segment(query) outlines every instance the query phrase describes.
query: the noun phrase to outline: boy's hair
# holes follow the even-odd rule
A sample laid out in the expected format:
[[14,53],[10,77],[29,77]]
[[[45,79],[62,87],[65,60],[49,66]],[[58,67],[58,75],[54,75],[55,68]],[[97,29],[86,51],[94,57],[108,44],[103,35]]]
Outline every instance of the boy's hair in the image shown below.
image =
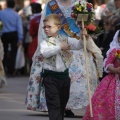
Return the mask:
[[15,1],[13,0],[6,0],[7,6],[7,7],[12,8],[16,7],[15,6]]
[[56,14],[51,14],[47,16],[46,16],[44,20],[42,21],[45,22],[46,22],[50,20],[54,20],[54,24],[57,25],[62,25],[62,22],[60,16]]

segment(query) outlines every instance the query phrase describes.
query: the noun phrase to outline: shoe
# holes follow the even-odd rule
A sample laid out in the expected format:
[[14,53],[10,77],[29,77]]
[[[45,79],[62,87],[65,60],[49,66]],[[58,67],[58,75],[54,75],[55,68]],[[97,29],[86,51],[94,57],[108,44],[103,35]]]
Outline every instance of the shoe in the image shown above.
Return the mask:
[[73,118],[75,116],[73,112],[70,110],[65,110],[65,117],[72,117]]

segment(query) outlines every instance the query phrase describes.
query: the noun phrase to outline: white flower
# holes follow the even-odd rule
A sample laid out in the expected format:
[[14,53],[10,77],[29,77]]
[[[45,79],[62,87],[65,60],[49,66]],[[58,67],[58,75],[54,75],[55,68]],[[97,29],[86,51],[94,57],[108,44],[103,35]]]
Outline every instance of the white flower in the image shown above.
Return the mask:
[[86,5],[87,3],[87,2],[83,0],[79,3],[81,3],[81,5]]
[[79,1],[78,1],[74,3],[76,4],[75,5],[79,4]]

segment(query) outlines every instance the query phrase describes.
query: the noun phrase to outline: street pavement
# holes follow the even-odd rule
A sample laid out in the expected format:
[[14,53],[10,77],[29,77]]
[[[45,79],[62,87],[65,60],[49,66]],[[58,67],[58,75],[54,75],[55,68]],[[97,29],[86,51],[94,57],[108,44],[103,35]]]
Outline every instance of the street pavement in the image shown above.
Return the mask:
[[[37,112],[26,110],[25,103],[24,105],[26,90],[27,86],[29,77],[27,76],[19,76],[17,77],[8,77],[7,80],[8,85],[1,89],[0,90],[0,120],[49,120],[48,117],[48,113],[38,112]],[[75,112],[75,117],[73,118],[66,118],[65,116],[65,120],[82,120],[82,117],[84,113],[84,109],[80,109],[78,110],[73,110],[74,114]]]

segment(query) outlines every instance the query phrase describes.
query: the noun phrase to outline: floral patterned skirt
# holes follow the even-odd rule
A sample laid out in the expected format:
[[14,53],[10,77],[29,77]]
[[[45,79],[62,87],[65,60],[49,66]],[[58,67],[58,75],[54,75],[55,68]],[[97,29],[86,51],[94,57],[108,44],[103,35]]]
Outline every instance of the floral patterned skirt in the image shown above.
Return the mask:
[[[71,80],[70,95],[69,100],[67,104],[67,108],[70,109],[78,109],[83,108],[89,104],[88,95],[88,90],[86,74],[86,70],[85,57],[83,49],[80,50],[72,51],[73,57],[74,60],[72,62],[69,69],[69,72]],[[88,63],[89,79],[90,79],[91,95],[92,96],[96,88],[98,83],[98,79],[97,74],[95,63],[93,60],[93,57],[91,53],[88,53],[87,55]]]

